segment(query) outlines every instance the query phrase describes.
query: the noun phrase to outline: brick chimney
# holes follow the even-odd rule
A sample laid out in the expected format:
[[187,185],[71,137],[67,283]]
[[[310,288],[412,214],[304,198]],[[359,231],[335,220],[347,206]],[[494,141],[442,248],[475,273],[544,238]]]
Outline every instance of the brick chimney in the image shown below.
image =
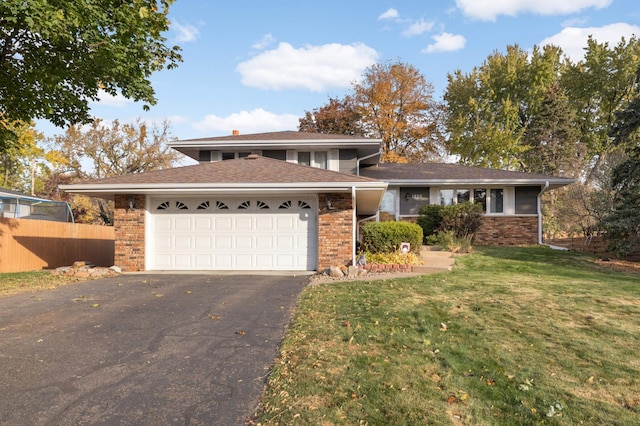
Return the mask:
[[238,130],[232,130],[232,135],[235,136],[239,135],[240,133],[240,131]]

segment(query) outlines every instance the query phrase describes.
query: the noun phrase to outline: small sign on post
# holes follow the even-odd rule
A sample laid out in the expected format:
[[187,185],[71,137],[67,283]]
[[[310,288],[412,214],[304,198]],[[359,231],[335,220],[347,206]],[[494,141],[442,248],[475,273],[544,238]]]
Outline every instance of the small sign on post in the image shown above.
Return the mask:
[[402,242],[400,248],[401,253],[406,254],[410,251],[410,243],[408,242]]

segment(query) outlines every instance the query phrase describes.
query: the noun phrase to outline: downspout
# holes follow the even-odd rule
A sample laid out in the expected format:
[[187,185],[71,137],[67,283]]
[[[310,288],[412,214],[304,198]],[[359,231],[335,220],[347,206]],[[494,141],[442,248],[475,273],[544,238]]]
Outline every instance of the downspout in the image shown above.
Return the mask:
[[356,267],[356,250],[357,226],[356,203],[356,191],[355,186],[352,186],[352,244],[352,265]]
[[371,158],[377,155],[381,155],[382,153],[382,149],[378,149],[380,150],[377,152],[364,157],[358,158],[356,160],[356,175],[359,176],[360,166],[360,161],[363,160]]
[[549,187],[549,181],[546,181],[544,186],[539,194],[538,193],[537,200],[538,225],[538,244],[541,245],[543,244],[543,228],[542,230],[543,221],[541,205],[542,202],[541,197],[546,191]]

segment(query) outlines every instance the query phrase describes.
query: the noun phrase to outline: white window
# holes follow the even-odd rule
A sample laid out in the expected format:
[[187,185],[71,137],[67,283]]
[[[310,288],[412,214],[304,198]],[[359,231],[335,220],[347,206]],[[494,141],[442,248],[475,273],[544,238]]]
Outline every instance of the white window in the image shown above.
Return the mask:
[[328,158],[327,151],[311,151],[307,152],[297,152],[297,163],[303,165],[317,167],[315,168],[327,169],[328,162]]
[[459,188],[455,189],[439,189],[439,204],[446,205],[458,204],[466,202],[471,202],[481,204],[484,212],[490,214],[503,214],[505,211],[505,192],[504,188],[482,188],[464,189]]
[[494,188],[490,190],[490,204],[489,202],[490,208],[487,213],[504,213],[504,192],[503,188]]

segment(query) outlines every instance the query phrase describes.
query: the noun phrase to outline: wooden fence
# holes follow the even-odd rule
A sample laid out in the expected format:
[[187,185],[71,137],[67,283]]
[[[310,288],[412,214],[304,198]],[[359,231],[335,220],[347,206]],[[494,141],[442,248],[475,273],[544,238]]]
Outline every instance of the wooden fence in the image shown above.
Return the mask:
[[114,227],[66,223],[37,220],[0,218],[0,273],[9,272],[18,272],[45,269],[51,269],[61,266],[67,266],[76,261],[86,261],[98,266],[112,266],[114,261]]

